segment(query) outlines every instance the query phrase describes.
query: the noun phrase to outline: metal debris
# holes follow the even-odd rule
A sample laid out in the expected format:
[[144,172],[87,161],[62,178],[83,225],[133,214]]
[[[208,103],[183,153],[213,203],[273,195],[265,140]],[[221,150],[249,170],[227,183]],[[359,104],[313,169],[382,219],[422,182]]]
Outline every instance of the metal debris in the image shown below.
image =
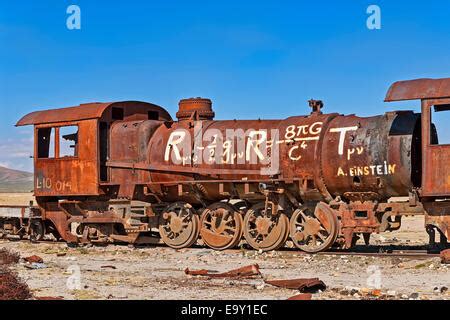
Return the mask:
[[296,295],[289,298],[286,300],[311,300],[312,296],[312,294],[310,293],[303,293]]
[[2,267],[4,268],[0,268],[0,300],[24,300],[28,299],[32,297],[28,285],[21,280],[16,274],[7,268]]
[[279,287],[290,289],[297,289],[303,293],[314,293],[320,290],[323,291],[327,288],[323,281],[319,280],[319,278],[313,278],[311,279],[301,279],[279,280],[265,280],[266,283],[274,286]]
[[446,264],[450,264],[450,249],[446,249],[446,250],[441,251],[440,255],[441,259],[441,263]]
[[185,274],[189,275],[198,276],[204,276],[212,278],[243,278],[252,277],[256,276],[261,275],[258,264],[253,264],[255,265],[251,265],[221,273],[215,273],[212,271],[204,269],[198,270],[189,270],[189,268],[185,268]]
[[5,248],[1,248],[3,249],[0,249],[0,265],[7,265],[14,264],[18,263],[20,259],[20,255],[18,253],[12,252]]
[[118,269],[114,266],[112,265],[105,265],[100,267],[103,269],[108,269],[106,268],[113,269]]
[[28,257],[24,258],[25,261],[29,263],[43,263],[43,259],[40,257],[36,255],[35,255]]

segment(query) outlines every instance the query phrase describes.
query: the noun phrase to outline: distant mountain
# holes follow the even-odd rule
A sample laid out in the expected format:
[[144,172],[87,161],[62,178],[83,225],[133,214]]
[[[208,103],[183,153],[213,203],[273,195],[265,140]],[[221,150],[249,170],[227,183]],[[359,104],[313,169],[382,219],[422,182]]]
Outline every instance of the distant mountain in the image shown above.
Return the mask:
[[16,170],[11,169],[0,166],[0,192],[29,192],[33,190],[33,175],[32,173]]

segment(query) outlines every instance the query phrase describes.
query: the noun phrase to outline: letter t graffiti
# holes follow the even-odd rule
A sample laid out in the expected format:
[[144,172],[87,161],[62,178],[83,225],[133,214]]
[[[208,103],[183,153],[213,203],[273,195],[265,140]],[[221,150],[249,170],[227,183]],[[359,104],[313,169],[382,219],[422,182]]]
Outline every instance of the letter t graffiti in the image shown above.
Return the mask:
[[344,153],[344,144],[345,136],[348,131],[354,131],[358,129],[358,127],[357,126],[353,126],[351,127],[336,128],[332,128],[331,127],[330,132],[339,132],[340,134],[338,148],[338,153],[339,155],[343,155]]

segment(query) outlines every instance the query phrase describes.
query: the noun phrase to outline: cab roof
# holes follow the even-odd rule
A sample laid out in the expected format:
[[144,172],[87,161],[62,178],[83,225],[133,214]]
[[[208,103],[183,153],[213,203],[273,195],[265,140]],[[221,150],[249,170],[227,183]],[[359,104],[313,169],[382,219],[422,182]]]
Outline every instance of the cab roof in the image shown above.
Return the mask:
[[419,79],[403,81],[399,81],[392,84],[387,93],[385,100],[387,102],[407,100],[426,99],[432,99],[445,98],[450,97],[450,78],[433,79],[423,78],[424,79]]
[[16,124],[16,126],[34,125],[55,123],[68,122],[92,119],[100,119],[111,108],[116,107],[120,107],[124,109],[134,109],[131,112],[138,114],[146,114],[149,112],[158,112],[158,120],[167,121],[172,121],[170,114],[163,108],[157,105],[151,103],[136,101],[121,101],[123,102],[91,103],[81,104],[78,106],[40,111],[30,113],[21,118]]

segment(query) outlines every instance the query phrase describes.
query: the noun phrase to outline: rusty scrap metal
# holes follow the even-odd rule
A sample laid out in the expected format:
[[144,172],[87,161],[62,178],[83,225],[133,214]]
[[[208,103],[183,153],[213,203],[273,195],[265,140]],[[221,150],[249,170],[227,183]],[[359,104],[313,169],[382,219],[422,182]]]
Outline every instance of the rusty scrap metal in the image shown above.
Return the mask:
[[118,268],[112,265],[104,265],[100,267],[103,269],[116,269]]
[[18,253],[12,252],[9,250],[5,248],[1,248],[3,249],[0,249],[0,265],[7,265],[14,264],[18,263],[20,259],[20,255]]
[[258,264],[255,264],[247,266],[221,273],[215,273],[209,270],[204,269],[198,270],[190,270],[187,267],[184,272],[188,275],[199,276],[204,276],[212,278],[245,278],[257,276],[261,275]]
[[44,262],[42,258],[36,255],[31,255],[33,256],[26,257],[23,259],[27,262],[31,264],[32,263],[42,263]]
[[0,267],[0,300],[24,300],[32,298],[32,295],[29,288],[27,284],[20,279],[17,274],[5,267]]
[[310,293],[300,293],[302,294],[298,294],[288,298],[287,300],[311,300],[312,298],[312,294]]
[[303,293],[313,293],[319,291],[319,290],[323,291],[327,288],[323,281],[319,280],[319,278],[311,278],[309,279],[300,279],[278,280],[265,280],[266,283],[273,286],[290,289],[296,289]]
[[64,300],[64,297],[60,296],[55,297],[51,296],[43,296],[41,297],[35,297],[36,300],[51,300],[49,301],[56,300],[54,301],[59,300]]
[[441,259],[441,263],[446,264],[450,264],[450,249],[446,249],[446,250],[441,251],[440,255]]

